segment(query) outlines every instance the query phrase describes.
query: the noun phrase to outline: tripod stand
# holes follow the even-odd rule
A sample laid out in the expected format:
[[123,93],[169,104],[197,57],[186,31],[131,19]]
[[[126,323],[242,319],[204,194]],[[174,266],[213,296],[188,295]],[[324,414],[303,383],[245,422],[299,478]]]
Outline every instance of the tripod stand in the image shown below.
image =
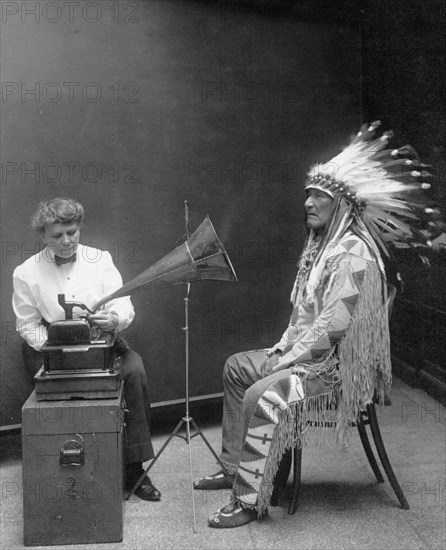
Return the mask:
[[[145,476],[154,465],[165,449],[174,437],[178,437],[186,441],[189,446],[190,483],[193,513],[194,529],[194,533],[196,533],[196,518],[193,488],[192,453],[190,442],[193,438],[199,435],[205,443],[220,465],[225,473],[228,473],[225,467],[200,429],[194,420],[190,415],[189,408],[189,321],[188,316],[190,287],[190,283],[187,283],[187,292],[184,299],[185,321],[185,326],[181,328],[185,331],[185,368],[186,390],[185,414],[147,468],[127,495],[125,500],[129,499],[137,489]],[[184,424],[186,435],[179,433]],[[195,431],[191,434],[191,424]]]

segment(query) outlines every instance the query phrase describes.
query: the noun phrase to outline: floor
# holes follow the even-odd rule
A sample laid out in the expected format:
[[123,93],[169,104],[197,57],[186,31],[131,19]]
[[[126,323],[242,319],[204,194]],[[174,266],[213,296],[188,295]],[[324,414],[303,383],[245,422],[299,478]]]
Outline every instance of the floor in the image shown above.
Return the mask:
[[[352,434],[349,446],[341,449],[317,446],[305,448],[303,456],[302,489],[299,507],[295,515],[289,516],[286,508],[287,502],[285,494],[277,507],[270,507],[268,518],[236,529],[217,530],[207,527],[206,520],[209,515],[229,501],[230,491],[200,492],[191,490],[190,477],[189,446],[180,438],[173,438],[151,469],[150,476],[163,495],[160,503],[145,502],[133,497],[125,503],[123,541],[100,544],[82,544],[47,547],[78,550],[87,549],[221,549],[338,549],[412,549],[417,550],[446,548],[446,496],[445,481],[446,473],[445,408],[421,390],[410,387],[397,379],[393,382],[392,405],[378,409],[381,429],[391,463],[410,505],[410,510],[402,510],[389,483],[378,484],[368,464],[356,430]],[[1,438],[1,522],[0,549],[5,550],[24,548],[21,485],[21,435],[8,435]],[[193,479],[217,471],[215,459],[200,436],[192,438],[190,447]],[[194,418],[214,450],[218,450],[220,443],[220,425],[216,420],[202,415]],[[157,424],[154,435],[155,450],[159,451],[181,418],[170,419],[161,430]]]

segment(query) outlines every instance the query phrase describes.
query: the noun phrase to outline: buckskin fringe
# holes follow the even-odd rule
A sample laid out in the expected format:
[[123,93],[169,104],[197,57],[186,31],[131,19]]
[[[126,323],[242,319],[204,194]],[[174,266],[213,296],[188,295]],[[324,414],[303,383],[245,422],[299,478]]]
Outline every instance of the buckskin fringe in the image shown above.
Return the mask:
[[358,419],[361,410],[365,410],[367,405],[376,399],[378,403],[384,404],[384,394],[390,392],[391,380],[390,341],[388,319],[386,286],[378,269],[373,264],[369,264],[364,276],[363,287],[345,336],[338,345],[339,366],[342,383],[342,396],[338,403],[336,432],[337,438],[344,439],[347,429]]
[[333,410],[329,408],[337,400],[338,386],[333,386],[327,393],[305,398],[301,401],[291,403],[287,408],[279,413],[279,421],[275,429],[263,476],[255,506],[243,506],[255,508],[259,518],[263,516],[269,504],[273,489],[274,480],[285,450],[293,449],[296,445],[300,448],[309,442],[313,443],[322,442],[327,439],[327,434],[329,440],[334,432],[333,427],[319,427],[314,433],[309,431],[309,422],[334,423]]

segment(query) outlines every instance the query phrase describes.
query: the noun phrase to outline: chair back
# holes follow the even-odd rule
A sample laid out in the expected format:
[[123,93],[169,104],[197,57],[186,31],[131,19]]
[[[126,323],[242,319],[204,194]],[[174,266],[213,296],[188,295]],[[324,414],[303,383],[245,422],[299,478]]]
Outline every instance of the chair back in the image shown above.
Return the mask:
[[391,316],[394,301],[397,291],[397,290],[396,286],[391,283],[386,282],[387,286],[388,296],[387,301],[388,315],[389,321]]

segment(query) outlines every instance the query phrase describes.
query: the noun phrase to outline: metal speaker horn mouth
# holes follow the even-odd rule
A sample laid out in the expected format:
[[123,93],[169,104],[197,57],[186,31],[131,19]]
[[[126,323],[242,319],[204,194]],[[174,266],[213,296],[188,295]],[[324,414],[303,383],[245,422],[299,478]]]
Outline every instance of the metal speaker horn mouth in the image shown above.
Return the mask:
[[187,240],[162,258],[149,268],[138,275],[112,294],[102,299],[92,308],[94,312],[107,302],[113,299],[151,290],[163,288],[205,280],[238,282],[237,276],[227,253],[220,240],[208,215],[196,230],[189,236]]

